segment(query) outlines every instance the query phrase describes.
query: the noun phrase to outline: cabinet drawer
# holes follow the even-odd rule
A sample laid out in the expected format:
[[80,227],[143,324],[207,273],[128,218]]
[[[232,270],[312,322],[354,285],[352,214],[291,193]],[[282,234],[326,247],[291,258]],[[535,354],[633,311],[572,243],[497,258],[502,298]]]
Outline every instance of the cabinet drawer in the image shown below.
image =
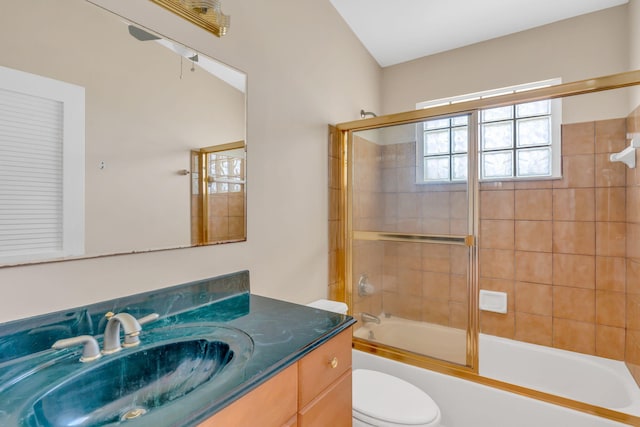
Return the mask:
[[299,411],[298,427],[351,427],[352,423],[352,380],[351,371],[347,372],[319,396]]
[[299,372],[299,407],[304,407],[321,392],[345,373],[351,369],[352,341],[352,332],[350,327],[326,343],[313,351],[298,362]]

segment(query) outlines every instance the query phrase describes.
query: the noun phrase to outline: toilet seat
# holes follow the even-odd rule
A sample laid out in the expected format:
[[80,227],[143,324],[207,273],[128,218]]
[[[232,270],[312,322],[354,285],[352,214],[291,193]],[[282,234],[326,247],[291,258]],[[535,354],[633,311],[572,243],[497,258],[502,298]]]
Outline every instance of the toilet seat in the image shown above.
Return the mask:
[[355,369],[353,373],[353,417],[373,426],[386,427],[409,426],[438,426],[441,417],[439,408],[430,396],[412,384],[390,375],[381,372],[363,369]]

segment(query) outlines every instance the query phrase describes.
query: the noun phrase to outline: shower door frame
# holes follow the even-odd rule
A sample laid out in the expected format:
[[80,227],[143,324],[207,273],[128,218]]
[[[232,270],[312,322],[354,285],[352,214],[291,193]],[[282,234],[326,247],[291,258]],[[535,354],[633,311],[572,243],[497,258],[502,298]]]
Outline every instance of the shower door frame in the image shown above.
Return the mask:
[[[330,127],[331,146],[336,148],[340,165],[338,183],[341,195],[335,200],[340,230],[335,262],[330,262],[329,275],[337,280],[329,289],[329,298],[347,303],[352,315],[352,243],[354,235],[351,213],[353,212],[351,203],[353,190],[351,149],[353,132],[405,124],[416,123],[441,116],[449,116],[474,112],[484,109],[598,92],[640,85],[640,69],[621,73],[488,98],[381,116],[342,123]],[[640,423],[640,417],[596,406],[478,375],[478,340],[479,332],[477,235],[478,217],[477,199],[478,185],[477,171],[471,176],[471,169],[476,170],[478,163],[474,161],[475,167],[470,169],[468,180],[476,183],[473,189],[474,194],[469,193],[470,212],[473,231],[466,239],[470,249],[469,282],[469,324],[467,330],[467,366],[458,365],[386,346],[377,345],[357,338],[353,338],[353,348],[360,350],[482,384],[619,422]]]

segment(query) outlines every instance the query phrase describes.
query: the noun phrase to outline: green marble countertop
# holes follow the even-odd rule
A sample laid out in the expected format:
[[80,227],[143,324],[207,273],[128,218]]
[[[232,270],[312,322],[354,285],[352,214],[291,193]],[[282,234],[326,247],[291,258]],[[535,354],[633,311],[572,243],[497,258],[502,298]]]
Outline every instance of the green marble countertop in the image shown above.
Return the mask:
[[240,397],[266,381],[354,323],[354,319],[344,315],[250,294],[248,271],[95,304],[0,325],[0,425],[7,427],[15,426],[36,427],[47,425],[33,411],[34,402],[66,380],[107,364],[111,355],[106,355],[94,362],[79,363],[81,348],[53,350],[49,347],[57,339],[86,334],[93,335],[101,342],[105,312],[128,312],[137,318],[153,312],[161,315],[158,320],[143,326],[141,346],[122,350],[116,357],[121,357],[159,342],[184,339],[209,331],[211,335],[231,343],[236,352],[234,362],[221,370],[220,377],[204,383],[193,390],[149,411],[138,418],[128,420],[112,419],[96,424],[89,418],[83,422],[71,413],[79,406],[70,395],[70,402],[55,402],[56,410],[63,412],[68,408],[71,415],[56,414],[54,426],[120,425],[125,426],[195,426]]

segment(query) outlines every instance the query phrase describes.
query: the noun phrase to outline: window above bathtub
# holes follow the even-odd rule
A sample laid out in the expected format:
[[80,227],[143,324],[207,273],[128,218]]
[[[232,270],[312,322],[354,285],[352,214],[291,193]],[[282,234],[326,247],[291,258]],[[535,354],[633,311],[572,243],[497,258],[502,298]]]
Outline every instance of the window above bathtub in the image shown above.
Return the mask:
[[[461,182],[467,180],[468,138],[477,137],[479,178],[484,181],[534,179],[560,178],[561,144],[560,127],[561,121],[561,99],[530,102],[480,110],[476,121],[469,114],[427,120],[418,124],[416,149],[417,171],[417,183]],[[561,83],[561,79],[548,80],[422,102],[416,105],[417,109],[422,109],[480,99],[545,87]],[[470,126],[475,126],[477,120],[477,131],[470,133]]]

